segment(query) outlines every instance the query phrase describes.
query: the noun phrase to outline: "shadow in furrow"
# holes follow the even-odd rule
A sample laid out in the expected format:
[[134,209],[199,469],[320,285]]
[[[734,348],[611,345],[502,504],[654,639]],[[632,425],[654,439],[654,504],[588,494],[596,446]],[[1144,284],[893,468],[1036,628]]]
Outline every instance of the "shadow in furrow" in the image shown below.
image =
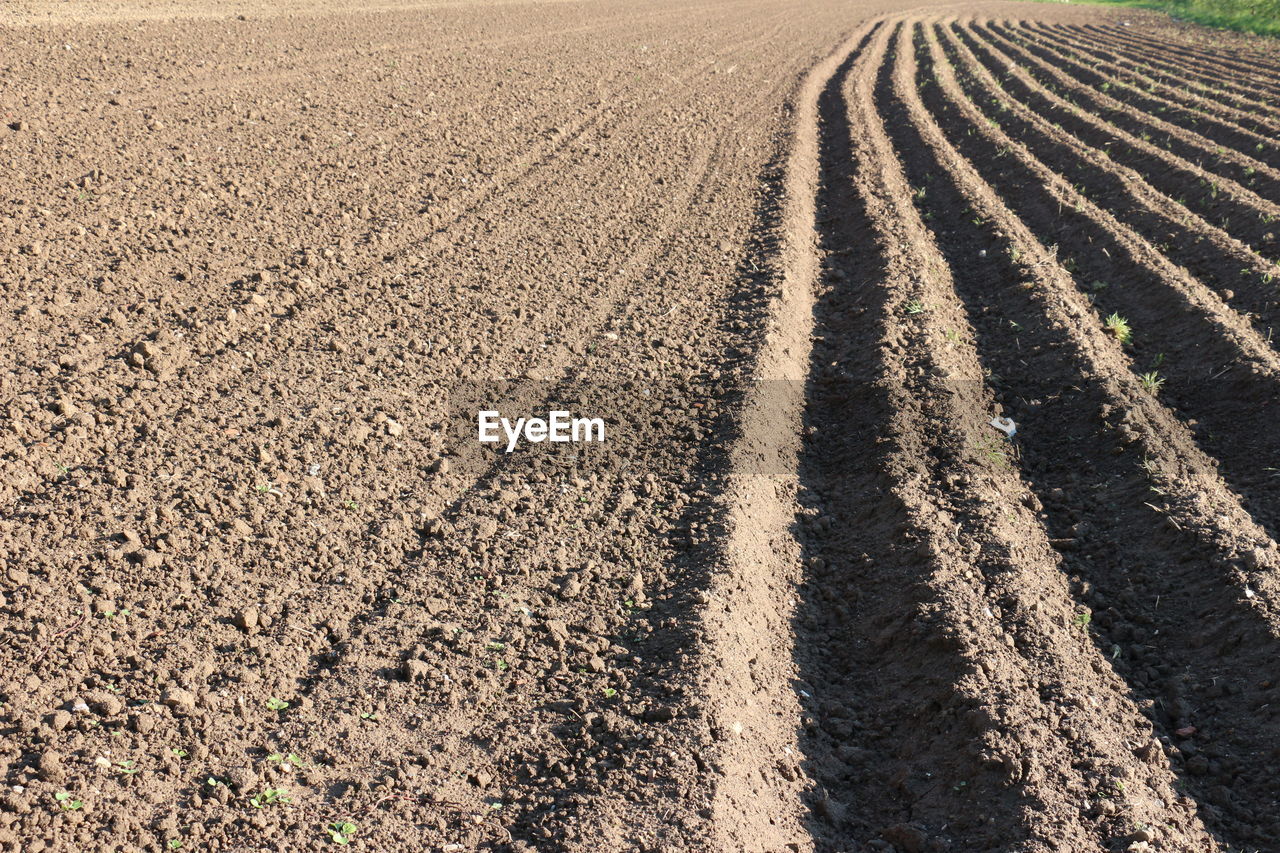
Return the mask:
[[1150,57],[1128,51],[1114,44],[1094,39],[1080,39],[1076,30],[1071,27],[1041,23],[1023,24],[1024,28],[1049,42],[1067,46],[1078,54],[1110,63],[1127,81],[1135,85],[1156,85],[1164,96],[1177,100],[1184,105],[1206,101],[1217,101],[1216,107],[1225,107],[1238,113],[1257,113],[1256,120],[1271,123],[1275,118],[1269,105],[1256,98],[1251,98],[1228,88],[1220,81],[1186,68],[1182,68],[1152,61]]
[[[1204,151],[1173,133],[1144,121],[1141,112],[1128,113],[1095,103],[1077,113],[1070,107],[1079,95],[1012,48],[979,28],[953,27],[952,31],[972,51],[976,59],[1003,84],[1008,95],[1080,139],[1083,144],[1105,152],[1114,162],[1134,169],[1155,188],[1250,245],[1257,252],[1273,260],[1280,256],[1280,241],[1257,203],[1247,198],[1236,199],[1214,187],[1214,176],[1221,176],[1256,194],[1263,204],[1280,197],[1280,185],[1244,165],[1220,158],[1207,159]],[[1032,86],[1009,71],[999,53],[1022,70],[1036,85]],[[1150,147],[1137,144],[1146,141]]]
[[1198,67],[1219,69],[1223,73],[1262,86],[1269,87],[1276,95],[1280,94],[1275,88],[1280,82],[1280,66],[1263,62],[1251,61],[1246,53],[1238,53],[1230,58],[1220,53],[1210,54],[1191,45],[1178,43],[1144,33],[1138,38],[1111,25],[1091,24],[1081,28],[1091,37],[1114,40],[1127,45],[1134,45],[1166,57],[1181,57],[1180,61],[1194,64]]
[[989,30],[1015,42],[1032,55],[1049,65],[1066,73],[1085,86],[1103,93],[1137,112],[1155,116],[1175,126],[1201,137],[1214,145],[1224,146],[1273,167],[1280,165],[1280,153],[1267,145],[1267,138],[1202,112],[1148,95],[1137,89],[1115,85],[1106,75],[1095,70],[1084,62],[1077,62],[1064,55],[1059,48],[1041,43],[1020,30],[990,23]]
[[1159,381],[1159,399],[1192,426],[1201,449],[1221,462],[1221,475],[1243,501],[1248,512],[1274,536],[1280,522],[1280,478],[1267,468],[1280,453],[1280,433],[1270,426],[1280,401],[1280,382],[1250,361],[1233,340],[1168,280],[1169,271],[1148,258],[1138,257],[1132,245],[1125,245],[1123,230],[1113,230],[1084,210],[1065,207],[1024,160],[1001,151],[980,133],[971,132],[972,124],[931,85],[921,95],[953,145],[1045,246],[1057,246],[1061,262],[1097,307],[1100,319],[1116,312],[1131,323],[1133,370]]
[[963,57],[938,26],[939,44],[944,54],[957,70],[956,81],[968,99],[1008,136],[1026,146],[1031,155],[1063,177],[1087,197],[1106,208],[1152,244],[1159,246],[1167,257],[1189,270],[1253,323],[1260,335],[1266,337],[1274,327],[1273,313],[1280,299],[1270,268],[1262,272],[1263,260],[1234,244],[1224,232],[1215,232],[1202,221],[1195,222],[1182,211],[1176,215],[1157,207],[1159,196],[1133,189],[1130,177],[1111,167],[1078,138],[1057,136],[1005,104],[979,76],[969,73]]
[[794,528],[808,559],[795,621],[798,686],[806,712],[799,740],[816,787],[810,798],[812,834],[818,850],[862,849],[858,844],[882,838],[908,847],[929,837],[953,839],[951,850],[991,850],[1027,838],[1018,791],[977,755],[985,718],[955,689],[967,666],[955,647],[928,626],[927,605],[937,594],[929,587],[930,563],[904,535],[908,514],[893,489],[905,476],[893,462],[893,387],[900,382],[883,358],[888,298],[884,239],[870,218],[860,189],[844,90],[851,76],[847,62],[820,95],[821,154],[817,220],[825,273],[815,308],[815,340],[808,381],[807,436],[801,462],[801,517]]
[[[1101,651],[1128,684],[1137,704],[1153,723],[1160,740],[1138,746],[1137,756],[1156,763],[1164,752],[1204,823],[1232,848],[1254,848],[1280,831],[1274,806],[1280,790],[1271,768],[1280,738],[1280,713],[1271,710],[1278,693],[1266,676],[1278,646],[1268,627],[1242,602],[1227,579],[1204,568],[1215,561],[1197,542],[1173,529],[1154,505],[1157,501],[1136,457],[1117,451],[1115,432],[1108,424],[1121,401],[1108,398],[1091,378],[1076,333],[1045,320],[1042,296],[1026,286],[1027,272],[1005,252],[1006,239],[994,224],[975,220],[967,201],[913,127],[899,122],[890,129],[911,184],[927,189],[916,202],[953,272],[955,285],[977,339],[977,350],[1001,405],[1022,425],[1017,435],[1021,472],[1042,505],[1041,517],[1071,576],[1073,591],[1092,615],[1087,625]],[[1094,808],[1105,814],[1113,806],[1101,800]],[[928,53],[921,53],[922,70],[928,69]]]

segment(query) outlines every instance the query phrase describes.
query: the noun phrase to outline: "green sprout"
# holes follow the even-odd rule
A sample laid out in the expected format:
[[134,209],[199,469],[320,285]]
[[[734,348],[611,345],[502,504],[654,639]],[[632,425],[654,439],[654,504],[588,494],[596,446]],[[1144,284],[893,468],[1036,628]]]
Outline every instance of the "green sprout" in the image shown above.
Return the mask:
[[355,823],[349,820],[331,822],[326,828],[331,840],[336,844],[341,845],[345,845],[349,843],[356,832],[358,827]]
[[272,697],[266,700],[265,705],[267,708],[273,711],[282,711],[290,707],[290,703],[284,700],[274,697]]
[[290,804],[292,801],[285,789],[265,788],[261,793],[251,797],[249,801],[254,808],[260,809],[269,806],[284,804]]
[[1123,344],[1128,344],[1131,342],[1132,332],[1131,326],[1127,320],[1117,313],[1113,313],[1104,320],[1104,328],[1111,333]]
[[81,809],[83,805],[82,801],[78,799],[74,799],[70,793],[65,791],[61,791],[54,794],[55,800],[59,803],[60,807],[63,811],[73,811]]
[[285,755],[278,753],[268,755],[267,761],[283,765],[287,764],[297,768],[305,768],[305,763],[296,754],[292,753]]

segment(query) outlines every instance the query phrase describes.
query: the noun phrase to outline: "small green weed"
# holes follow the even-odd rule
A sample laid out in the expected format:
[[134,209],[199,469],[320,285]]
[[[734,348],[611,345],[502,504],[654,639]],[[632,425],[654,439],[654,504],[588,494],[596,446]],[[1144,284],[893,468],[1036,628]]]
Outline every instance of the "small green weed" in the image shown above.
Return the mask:
[[1113,313],[1104,320],[1104,328],[1112,334],[1123,344],[1130,344],[1132,337],[1132,329],[1128,321],[1117,313]]
[[259,809],[276,805],[289,804],[293,802],[285,789],[267,788],[260,793],[251,797],[249,801],[254,808]]
[[342,845],[348,844],[352,839],[358,828],[355,822],[348,820],[331,822],[326,828],[330,838],[335,844]]
[[68,792],[64,791],[60,791],[54,794],[54,798],[58,803],[60,807],[63,811],[75,811],[83,808],[83,803],[80,799],[76,799]]

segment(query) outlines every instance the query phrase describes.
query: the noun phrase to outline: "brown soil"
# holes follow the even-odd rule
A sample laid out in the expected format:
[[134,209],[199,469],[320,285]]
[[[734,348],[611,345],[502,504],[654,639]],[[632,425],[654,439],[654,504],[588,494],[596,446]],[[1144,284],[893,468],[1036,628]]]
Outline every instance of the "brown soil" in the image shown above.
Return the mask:
[[[1280,67],[1273,44],[1095,6],[814,1],[384,3],[22,0],[1,13],[0,335],[0,850],[740,850],[895,851],[1280,850],[1280,430],[1280,146]],[[524,415],[561,407],[608,419],[608,443],[505,453],[474,441],[477,409]],[[999,415],[1018,424],[1011,439],[990,424]]]

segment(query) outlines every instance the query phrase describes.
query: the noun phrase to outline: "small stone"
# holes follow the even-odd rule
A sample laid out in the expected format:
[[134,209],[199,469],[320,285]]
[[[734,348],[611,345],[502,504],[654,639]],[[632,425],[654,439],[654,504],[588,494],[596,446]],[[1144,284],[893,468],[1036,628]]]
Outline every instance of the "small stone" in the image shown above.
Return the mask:
[[257,607],[253,606],[249,606],[238,611],[235,615],[233,620],[236,627],[245,632],[251,634],[256,631],[259,625],[259,611]]
[[411,658],[405,661],[402,667],[402,674],[405,680],[411,682],[420,682],[425,680],[429,676],[430,669],[427,663],[423,660]]
[[675,718],[675,712],[673,708],[666,706],[651,707],[645,711],[644,718],[647,722],[669,722]]
[[1265,549],[1259,547],[1255,547],[1245,552],[1244,557],[1245,563],[1250,569],[1257,570],[1267,569],[1268,565],[1267,553]]
[[561,648],[565,645],[569,637],[568,627],[565,622],[561,620],[552,619],[545,622],[545,627],[551,638],[554,645]]
[[108,717],[116,716],[124,711],[125,707],[124,703],[119,696],[109,692],[102,691],[95,693],[89,697],[90,704],[101,716]]
[[189,691],[178,687],[170,687],[163,696],[163,703],[176,713],[182,715],[189,715],[195,712],[196,704],[196,696]]
[[924,853],[928,840],[927,836],[923,830],[910,824],[901,823],[890,826],[881,833],[882,837],[904,853]]
[[229,769],[226,773],[226,780],[229,786],[238,791],[247,792],[257,788],[259,781],[259,777],[251,768],[242,766]]
[[38,763],[38,770],[41,778],[49,782],[57,783],[64,780],[66,773],[61,754],[54,750],[47,750],[41,756]]

